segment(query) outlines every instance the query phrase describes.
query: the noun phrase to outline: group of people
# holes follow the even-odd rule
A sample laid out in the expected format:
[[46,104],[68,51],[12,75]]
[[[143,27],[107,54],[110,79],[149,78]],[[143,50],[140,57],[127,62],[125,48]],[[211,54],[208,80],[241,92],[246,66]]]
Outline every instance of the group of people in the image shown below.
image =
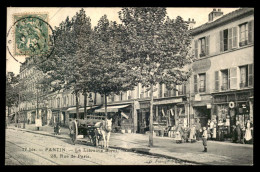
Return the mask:
[[[223,130],[222,125],[218,126],[218,129],[217,127],[216,120],[209,120],[207,126],[203,127],[201,127],[201,125],[199,121],[199,119],[197,119],[196,123],[192,125],[189,127],[183,127],[179,125],[177,125],[171,128],[174,132],[176,143],[179,144],[183,142],[188,142],[193,143],[202,139],[202,141],[204,148],[204,152],[207,152],[207,140],[216,140],[218,134],[218,139],[221,140],[221,137],[224,141]],[[236,122],[236,125],[233,125],[233,127],[232,131],[229,131],[232,137],[232,141],[236,143],[252,143],[253,137],[252,135],[253,125],[248,119],[244,127],[242,128],[239,121]]]
[[237,143],[252,143],[253,139],[253,124],[249,121],[251,120],[247,120],[247,121],[244,127],[241,127],[241,125],[239,121],[236,122],[236,125],[233,125],[232,128],[232,142]]

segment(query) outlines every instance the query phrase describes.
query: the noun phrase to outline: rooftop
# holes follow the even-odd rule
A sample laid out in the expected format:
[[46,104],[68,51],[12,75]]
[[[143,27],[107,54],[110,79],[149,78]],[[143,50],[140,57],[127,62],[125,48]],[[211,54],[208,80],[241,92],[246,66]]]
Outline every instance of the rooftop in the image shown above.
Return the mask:
[[214,21],[212,22],[208,22],[191,30],[191,34],[194,35],[195,35],[208,30],[210,29],[226,23],[231,21],[232,20],[242,17],[247,16],[253,14],[254,14],[254,8],[241,8],[239,9],[234,11],[220,17]]

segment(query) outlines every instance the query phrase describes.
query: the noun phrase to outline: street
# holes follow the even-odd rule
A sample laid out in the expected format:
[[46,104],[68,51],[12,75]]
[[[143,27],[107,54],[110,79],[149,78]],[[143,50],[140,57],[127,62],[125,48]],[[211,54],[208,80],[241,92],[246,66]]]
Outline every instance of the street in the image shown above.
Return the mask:
[[6,134],[5,165],[149,165],[193,165],[192,163],[182,162],[176,160],[153,156],[140,154],[131,152],[127,152],[122,150],[109,148],[108,152],[103,149],[85,145],[81,143],[77,143],[76,145],[72,145],[69,139],[64,139],[25,132],[19,130],[7,129]]

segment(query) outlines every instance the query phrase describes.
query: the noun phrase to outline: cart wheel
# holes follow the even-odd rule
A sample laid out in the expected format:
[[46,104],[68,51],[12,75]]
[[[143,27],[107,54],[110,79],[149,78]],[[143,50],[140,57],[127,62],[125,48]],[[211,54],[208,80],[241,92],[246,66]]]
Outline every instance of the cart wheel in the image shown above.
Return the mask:
[[73,130],[71,134],[71,138],[74,145],[77,139],[78,133],[78,131],[77,122],[74,120],[72,123],[72,128]]

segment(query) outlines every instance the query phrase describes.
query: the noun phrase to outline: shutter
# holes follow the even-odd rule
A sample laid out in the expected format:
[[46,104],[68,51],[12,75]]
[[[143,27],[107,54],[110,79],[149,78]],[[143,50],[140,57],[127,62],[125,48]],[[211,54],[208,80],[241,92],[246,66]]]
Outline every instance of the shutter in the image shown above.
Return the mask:
[[210,36],[207,36],[205,40],[206,48],[206,55],[209,55],[209,46]]
[[232,35],[233,37],[232,32],[232,28],[229,28],[228,31],[228,50],[232,49]]
[[253,43],[254,33],[254,21],[253,20],[249,22],[248,25],[248,42],[249,44]]
[[195,56],[197,59],[198,55],[198,40],[195,40]]
[[198,92],[197,83],[197,75],[194,75],[194,93],[197,93]]
[[253,86],[253,64],[249,64],[248,67],[248,86]]
[[230,89],[237,89],[237,69],[235,66],[234,68],[230,68],[230,73],[229,71],[230,75]]
[[233,43],[232,48],[236,48],[237,46],[237,27],[233,27]]
[[219,91],[219,71],[215,71],[215,91]]
[[223,31],[220,31],[220,52],[223,52],[224,50],[224,44],[223,35]]

